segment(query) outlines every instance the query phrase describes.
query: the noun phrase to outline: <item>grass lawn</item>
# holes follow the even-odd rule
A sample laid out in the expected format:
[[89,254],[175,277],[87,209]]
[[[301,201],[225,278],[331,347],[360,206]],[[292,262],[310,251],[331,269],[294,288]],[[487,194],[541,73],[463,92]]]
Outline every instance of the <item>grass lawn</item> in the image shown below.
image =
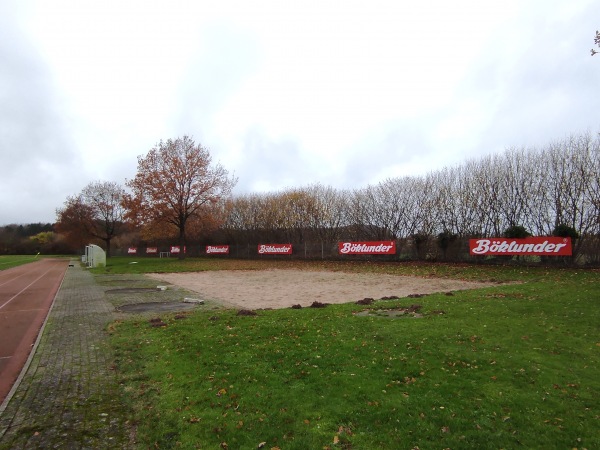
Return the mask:
[[42,257],[34,255],[0,255],[0,271],[4,270],[21,265],[33,262],[37,260]]
[[[116,369],[122,385],[124,403],[129,407],[140,448],[321,449],[600,448],[600,272],[591,270],[427,264],[323,263],[216,260],[200,259],[187,261],[148,259],[110,258],[108,268],[95,271],[113,273],[255,268],[260,269],[270,265],[323,270],[367,271],[408,275],[523,282],[485,289],[394,300],[380,300],[369,306],[350,304],[313,308],[256,311],[255,316],[239,316],[235,310],[220,309],[181,315],[160,315],[166,326],[155,326],[147,318],[122,321],[110,325],[111,338],[116,352]],[[415,305],[421,305],[422,318],[354,315],[356,311]]]

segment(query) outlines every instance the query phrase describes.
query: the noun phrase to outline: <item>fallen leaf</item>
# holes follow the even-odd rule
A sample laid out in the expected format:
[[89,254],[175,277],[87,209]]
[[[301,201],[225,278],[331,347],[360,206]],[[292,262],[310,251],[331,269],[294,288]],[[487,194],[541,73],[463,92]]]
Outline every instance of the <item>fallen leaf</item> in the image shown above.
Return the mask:
[[336,434],[333,439],[333,443],[334,445],[339,443],[339,438]]

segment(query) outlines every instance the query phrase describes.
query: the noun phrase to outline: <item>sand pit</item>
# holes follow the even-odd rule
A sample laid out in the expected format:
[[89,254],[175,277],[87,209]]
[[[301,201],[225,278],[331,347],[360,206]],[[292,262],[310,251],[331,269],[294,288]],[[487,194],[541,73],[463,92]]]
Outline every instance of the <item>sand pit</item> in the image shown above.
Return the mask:
[[367,298],[378,299],[391,296],[404,297],[413,294],[426,294],[489,287],[497,283],[475,282],[445,279],[409,277],[380,274],[366,274],[338,272],[275,269],[262,271],[255,270],[215,271],[188,273],[148,274],[152,278],[179,286],[197,293],[200,299],[215,301],[229,307],[248,309],[273,308],[285,308],[294,305],[309,306],[315,301],[323,303],[341,303],[354,302]]

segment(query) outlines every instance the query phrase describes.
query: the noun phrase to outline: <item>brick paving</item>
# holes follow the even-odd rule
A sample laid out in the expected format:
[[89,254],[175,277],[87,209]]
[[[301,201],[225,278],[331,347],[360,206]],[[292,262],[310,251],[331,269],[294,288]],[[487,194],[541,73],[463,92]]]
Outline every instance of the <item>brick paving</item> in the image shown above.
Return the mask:
[[131,446],[115,373],[111,368],[113,356],[107,341],[106,325],[113,319],[113,306],[107,299],[103,288],[98,285],[90,273],[76,264],[68,269],[49,316],[41,338],[27,371],[9,401],[4,404],[0,416],[0,449],[28,449],[51,448],[71,449],[126,448]]

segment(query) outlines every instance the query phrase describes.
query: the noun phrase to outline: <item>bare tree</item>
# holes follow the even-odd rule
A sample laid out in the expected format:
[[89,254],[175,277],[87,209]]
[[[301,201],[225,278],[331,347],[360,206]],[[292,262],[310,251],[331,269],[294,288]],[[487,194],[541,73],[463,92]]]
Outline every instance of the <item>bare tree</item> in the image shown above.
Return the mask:
[[363,238],[378,240],[396,238],[393,234],[397,215],[393,212],[393,204],[385,204],[385,199],[388,193],[387,186],[384,182],[377,185],[370,185],[365,188],[354,191],[352,198],[351,209],[350,213],[353,218],[354,229],[357,234],[356,238],[363,236]]
[[334,189],[332,187],[315,184],[304,189],[314,200],[314,207],[308,213],[309,226],[316,237],[323,243],[330,243],[340,238],[340,228],[347,224],[347,192]]
[[111,240],[124,230],[124,208],[122,204],[125,192],[121,186],[114,182],[104,182],[96,181],[87,185],[78,196],[68,197],[63,208],[57,209],[57,230],[63,234],[70,236],[75,240],[80,240],[84,238],[95,238],[105,242],[107,257],[111,254]]

